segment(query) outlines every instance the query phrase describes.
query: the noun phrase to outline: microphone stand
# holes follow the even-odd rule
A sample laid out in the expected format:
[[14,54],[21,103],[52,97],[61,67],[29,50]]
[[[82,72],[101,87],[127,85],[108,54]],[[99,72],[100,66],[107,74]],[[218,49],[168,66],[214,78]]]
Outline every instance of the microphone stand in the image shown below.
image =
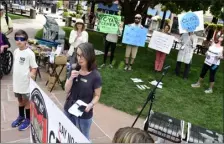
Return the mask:
[[168,67],[164,68],[164,72],[163,72],[161,77],[159,81],[158,81],[156,85],[153,89],[149,94],[146,101],[143,106],[141,110],[135,120],[131,127],[134,127],[135,124],[139,118],[142,113],[144,109],[150,100],[150,106],[148,114],[147,120],[144,126],[144,130],[147,131],[148,129],[149,124],[148,123],[150,115],[152,108],[153,102],[155,98],[155,92],[159,84],[162,80],[164,76],[165,76],[167,72],[170,67],[171,66],[166,66]]

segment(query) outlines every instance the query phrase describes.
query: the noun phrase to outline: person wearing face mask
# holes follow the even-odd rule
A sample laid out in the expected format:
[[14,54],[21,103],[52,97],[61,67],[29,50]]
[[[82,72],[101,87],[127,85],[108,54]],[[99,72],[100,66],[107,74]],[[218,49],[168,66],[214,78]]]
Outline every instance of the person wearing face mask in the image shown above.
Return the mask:
[[70,61],[70,65],[73,65],[71,64],[76,63],[75,58],[75,54],[76,50],[74,49],[78,48],[76,47],[82,43],[88,42],[88,34],[86,30],[85,32],[85,27],[84,23],[82,19],[77,19],[75,24],[74,26],[74,30],[71,31],[69,39],[70,47],[68,53],[68,54]]
[[179,76],[180,74],[181,63],[185,63],[185,66],[183,78],[186,79],[188,78],[188,76],[190,69],[190,65],[193,55],[194,51],[196,47],[196,40],[197,40],[195,36],[196,36],[195,34],[191,32],[192,33],[186,33],[182,34],[180,39],[181,41],[182,46],[181,47],[178,53],[177,62],[175,70],[176,75]]
[[200,87],[203,80],[208,70],[210,70],[210,79],[209,77],[210,82],[210,86],[206,91],[205,89],[205,93],[213,93],[213,89],[215,81],[215,75],[220,64],[220,59],[223,59],[224,55],[223,44],[224,41],[223,40],[224,35],[222,35],[217,38],[217,43],[210,46],[208,51],[206,52],[206,56],[201,72],[200,76],[197,82],[197,83],[190,85],[194,88],[196,88]]
[[[127,45],[125,55],[125,66],[124,70],[132,70],[132,66],[136,57],[138,51],[138,47],[136,46],[131,45]],[[143,28],[142,24],[141,26],[141,22],[142,16],[140,14],[136,14],[135,17],[135,22],[131,24],[130,25],[130,26],[135,27],[139,27]],[[129,59],[131,55],[131,59],[130,64],[129,66]]]

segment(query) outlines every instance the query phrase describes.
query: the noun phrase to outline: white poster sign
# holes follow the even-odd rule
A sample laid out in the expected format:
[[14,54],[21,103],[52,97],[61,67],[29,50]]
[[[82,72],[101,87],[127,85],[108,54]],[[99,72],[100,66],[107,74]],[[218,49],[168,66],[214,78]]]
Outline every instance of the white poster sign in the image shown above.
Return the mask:
[[191,12],[183,13],[178,15],[179,32],[181,35],[181,33],[185,33],[199,31],[204,30],[204,22],[203,11],[194,11],[196,12]]
[[90,143],[87,139],[78,129],[64,114],[49,97],[49,96],[45,94],[35,82],[31,79],[30,82],[30,94],[31,98],[30,102],[31,102],[30,106],[31,114],[31,142],[34,143]]
[[160,51],[164,53],[169,54],[173,44],[174,40],[174,36],[169,35],[161,32],[155,31],[154,31],[152,35],[152,38],[150,39],[149,46],[147,47],[154,49],[158,51]]

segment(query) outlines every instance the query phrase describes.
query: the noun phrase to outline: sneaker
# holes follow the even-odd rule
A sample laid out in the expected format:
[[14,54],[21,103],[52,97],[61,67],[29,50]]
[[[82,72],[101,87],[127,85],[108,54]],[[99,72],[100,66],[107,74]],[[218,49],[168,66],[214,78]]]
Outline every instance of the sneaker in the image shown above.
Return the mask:
[[29,129],[30,124],[30,120],[29,119],[25,119],[21,125],[19,127],[19,131],[23,131],[27,129],[28,127]]
[[14,121],[13,121],[11,125],[13,128],[17,127],[22,123],[25,118],[20,116]]
[[132,70],[132,66],[129,66],[128,70],[131,71]]
[[191,87],[195,88],[199,88],[200,87],[200,83],[194,83],[196,84],[191,84]]
[[124,69],[124,70],[128,70],[128,65],[126,65]]
[[112,70],[113,66],[111,63],[109,66]]
[[105,64],[103,64],[100,66],[101,68],[105,67]]
[[213,90],[212,89],[208,89],[204,91],[207,95],[208,94],[213,93]]

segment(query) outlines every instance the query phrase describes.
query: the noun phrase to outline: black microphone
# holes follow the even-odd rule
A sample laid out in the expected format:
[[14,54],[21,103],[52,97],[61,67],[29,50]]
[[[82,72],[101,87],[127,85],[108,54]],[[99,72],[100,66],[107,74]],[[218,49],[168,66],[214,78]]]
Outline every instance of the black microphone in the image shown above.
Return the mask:
[[[79,64],[75,63],[73,65],[72,63],[71,70],[72,73],[72,69],[73,70],[79,71],[81,68],[81,66]],[[77,82],[79,78],[79,74],[76,78],[76,82]]]

